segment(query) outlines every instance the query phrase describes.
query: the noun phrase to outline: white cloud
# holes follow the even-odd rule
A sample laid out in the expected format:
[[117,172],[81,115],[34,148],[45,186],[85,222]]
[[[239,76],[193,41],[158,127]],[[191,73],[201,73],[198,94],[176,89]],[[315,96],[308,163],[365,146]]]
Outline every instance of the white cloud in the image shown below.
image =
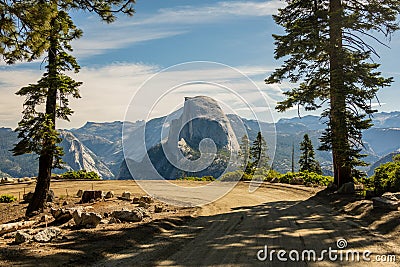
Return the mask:
[[283,1],[275,0],[262,2],[244,1],[230,1],[218,2],[214,5],[202,6],[183,6],[172,8],[160,9],[158,13],[145,19],[132,22],[133,25],[162,24],[185,24],[189,25],[196,24],[207,24],[229,19],[236,19],[240,16],[247,16],[255,17],[268,16],[277,13],[278,9],[284,6]]
[[185,33],[187,31],[179,30],[147,29],[127,29],[127,27],[108,25],[108,29],[103,26],[105,29],[100,28],[95,31],[88,31],[88,35],[84,35],[81,39],[74,41],[73,48],[74,46],[74,56],[81,58],[90,57],[90,56],[103,54],[109,50],[123,48],[134,44],[152,40],[167,38]]
[[238,17],[255,17],[268,16],[276,13],[279,7],[283,6],[282,1],[276,0],[262,2],[254,2],[250,1],[242,2],[237,1],[223,2],[218,2],[212,5],[204,6],[200,6],[191,5],[165,9],[160,9],[157,13],[147,15],[138,13],[130,18],[122,18],[114,23],[109,25],[100,23],[91,16],[87,17],[79,27],[83,28],[84,34],[81,39],[74,42],[73,46],[75,50],[74,55],[79,56],[80,58],[103,54],[108,50],[122,48],[139,43],[152,40],[167,38],[187,33],[191,30],[188,26],[198,24],[208,24],[226,20],[238,19]]
[[[241,108],[246,108],[248,103],[251,107],[262,107],[260,100],[264,95],[257,90],[252,83],[239,73],[222,65],[218,66],[207,64],[201,68],[188,68],[168,69],[163,75],[154,77],[140,93],[144,100],[139,102],[134,108],[134,114],[128,114],[128,120],[145,119],[149,112],[148,107],[154,104],[154,110],[149,114],[151,118],[169,114],[183,104],[184,96],[207,95],[217,99],[227,107],[227,111],[233,110],[242,116],[247,112],[241,113]],[[121,63],[98,67],[84,67],[79,74],[73,75],[76,80],[84,82],[80,89],[82,99],[71,100],[71,108],[76,111],[71,118],[71,122],[59,122],[58,126],[64,128],[80,127],[87,121],[107,121],[124,120],[126,111],[131,99],[135,95],[142,84],[160,70],[159,66],[136,63]],[[0,114],[0,126],[15,127],[21,116],[23,97],[16,96],[15,93],[20,87],[36,81],[40,78],[41,74],[40,70],[35,71],[29,70],[0,70],[0,90],[1,96],[0,103],[2,107]],[[256,83],[261,86],[263,77],[261,70],[269,67],[239,67],[237,69],[249,74],[251,78],[259,77]],[[185,81],[194,81],[203,80],[210,84],[194,84],[181,87],[169,93],[164,92],[177,85],[177,81],[182,81],[182,76]],[[278,95],[280,91],[273,87],[265,86],[260,88],[270,96]],[[270,106],[274,106],[275,101],[271,97],[267,99]],[[221,84],[229,89],[222,88],[214,84]],[[255,108],[254,112],[263,111]]]

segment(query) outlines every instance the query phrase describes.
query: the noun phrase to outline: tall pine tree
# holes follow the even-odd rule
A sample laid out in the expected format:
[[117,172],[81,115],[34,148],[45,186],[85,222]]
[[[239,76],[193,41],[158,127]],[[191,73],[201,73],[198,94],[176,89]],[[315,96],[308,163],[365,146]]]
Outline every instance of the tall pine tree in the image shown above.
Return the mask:
[[321,138],[321,150],[332,150],[335,183],[340,186],[344,183],[352,181],[352,177],[360,174],[355,167],[365,165],[360,152],[363,145],[362,140],[362,131],[371,127],[370,115],[377,111],[371,107],[371,102],[379,89],[388,86],[392,83],[392,78],[384,78],[377,69],[380,65],[371,61],[373,56],[378,55],[371,42],[383,43],[378,37],[381,33],[386,39],[395,31],[400,28],[396,20],[400,10],[400,0],[394,0],[368,1],[354,0],[287,0],[287,6],[281,9],[274,19],[277,24],[284,27],[286,33],[282,35],[273,35],[276,47],[275,52],[275,59],[285,59],[281,67],[277,69],[266,79],[266,83],[273,84],[286,79],[298,85],[285,93],[286,99],[279,103],[276,108],[282,112],[294,106],[303,106],[307,111],[323,108],[322,116],[328,118],[326,131]]
[[315,158],[315,154],[312,142],[309,137],[306,133],[303,138],[303,140],[300,144],[301,155],[300,156],[299,163],[300,167],[300,171],[305,171],[314,172],[322,175],[322,171],[319,163]]
[[240,167],[245,173],[250,174],[251,172],[250,151],[250,143],[249,139],[247,135],[244,135],[241,139],[239,155],[240,165]]
[[250,166],[251,174],[255,173],[257,169],[266,169],[268,165],[268,159],[269,161],[266,151],[267,153],[267,145],[265,140],[260,131],[258,133],[250,148],[250,160],[251,158]]
[[68,70],[78,72],[80,68],[75,59],[70,53],[72,49],[70,42],[80,37],[82,33],[74,24],[69,14],[72,9],[78,9],[97,13],[105,22],[111,22],[115,20],[115,14],[121,12],[133,16],[133,0],[107,1],[79,1],[53,0],[43,1],[0,1],[0,15],[5,24],[0,25],[0,51],[5,61],[10,64],[20,60],[31,60],[39,57],[46,51],[46,71],[40,80],[35,84],[31,84],[19,90],[17,94],[25,97],[23,117],[16,130],[20,139],[13,150],[15,155],[35,152],[39,157],[39,171],[34,196],[27,209],[26,214],[30,216],[33,212],[42,210],[45,205],[50,184],[52,168],[60,166],[60,157],[63,153],[58,144],[61,140],[56,129],[56,119],[68,120],[73,111],[69,107],[69,97],[80,98],[78,88],[81,84],[65,74]]

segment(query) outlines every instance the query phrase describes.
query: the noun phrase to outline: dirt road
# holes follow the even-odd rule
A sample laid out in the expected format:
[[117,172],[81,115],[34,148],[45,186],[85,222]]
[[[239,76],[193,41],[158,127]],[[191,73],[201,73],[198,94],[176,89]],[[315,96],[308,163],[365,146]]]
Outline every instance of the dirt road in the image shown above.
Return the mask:
[[[126,266],[149,265],[172,266],[287,266],[338,266],[347,265],[345,261],[330,261],[328,257],[322,262],[306,261],[308,262],[279,261],[275,252],[272,262],[268,260],[260,261],[257,257],[258,252],[268,246],[268,251],[284,249],[288,252],[295,249],[301,254],[303,250],[315,250],[318,259],[321,250],[330,248],[337,250],[337,241],[344,238],[347,242],[347,249],[359,252],[362,261],[362,252],[370,249],[372,253],[369,258],[371,262],[354,262],[349,255],[351,266],[396,266],[396,263],[377,263],[375,256],[393,254],[400,255],[399,244],[392,242],[380,234],[372,232],[338,211],[326,206],[319,197],[313,197],[315,190],[300,190],[296,187],[285,186],[267,185],[260,188],[253,194],[249,194],[247,184],[241,184],[223,198],[202,208],[197,213],[197,217],[189,221],[187,225],[167,230],[151,241],[135,249],[129,248],[118,252],[95,264],[97,266]],[[260,253],[261,259],[265,253]]]
[[[247,184],[241,183],[228,194],[217,201],[202,207],[191,209],[191,216],[183,216],[179,214],[144,225],[114,228],[105,228],[93,231],[80,230],[67,235],[65,240],[22,253],[20,260],[13,260],[14,264],[29,265],[33,263],[50,266],[204,266],[342,266],[346,265],[357,266],[399,266],[400,252],[397,233],[385,233],[371,230],[353,216],[345,215],[316,194],[319,190],[271,184],[265,184],[253,193],[249,193]],[[343,261],[340,261],[340,253],[337,261],[329,261],[329,255],[324,254],[324,261],[313,261],[311,253],[311,260],[301,261],[303,251],[315,250],[318,259],[322,250],[338,250],[337,243],[338,239],[345,239],[348,245],[342,249]],[[372,253],[366,256],[371,262],[355,262],[349,253],[350,262],[345,262],[347,250],[358,252],[362,261],[363,252],[368,250]],[[388,259],[387,255],[398,255],[397,263],[377,263],[377,259]],[[43,257],[36,251],[48,249],[53,252]],[[278,259],[278,250],[285,250],[286,254],[280,255],[286,262]],[[295,260],[298,255],[290,250],[298,251],[300,261],[292,261],[289,256]],[[262,259],[265,255],[266,247],[268,256],[265,261],[258,260],[257,255]],[[268,259],[272,250],[276,250],[272,255],[273,262]],[[384,256],[376,259],[376,255]]]

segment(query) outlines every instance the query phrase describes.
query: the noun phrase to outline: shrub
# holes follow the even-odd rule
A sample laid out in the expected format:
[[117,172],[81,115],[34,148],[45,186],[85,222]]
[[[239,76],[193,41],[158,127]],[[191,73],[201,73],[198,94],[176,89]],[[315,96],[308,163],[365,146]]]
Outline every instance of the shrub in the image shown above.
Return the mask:
[[301,172],[301,176],[304,181],[305,184],[310,183],[323,186],[328,186],[329,184],[334,182],[334,178],[331,176],[323,176],[323,175],[312,172],[311,172],[303,171],[305,172]]
[[225,173],[220,179],[222,181],[238,181],[242,179],[245,175],[245,178],[248,178],[249,175],[240,170],[236,170],[238,171],[229,172]]
[[329,183],[333,182],[333,177],[329,176],[325,176],[312,172],[305,171],[301,172],[294,172],[296,173],[289,172],[281,176],[279,180],[282,183],[289,183],[287,184],[295,183],[301,180],[303,184],[311,183],[312,184],[324,186],[328,186],[330,184]]
[[215,181],[216,179],[212,176],[195,177],[188,176],[188,177],[179,178],[178,180],[197,181]]
[[0,203],[9,203],[13,202],[17,200],[17,198],[12,195],[4,194],[2,195],[0,195]]
[[264,180],[268,181],[268,182],[275,178],[279,180],[282,176],[282,174],[274,170],[270,170],[268,171],[267,171],[264,177]]
[[77,171],[69,171],[61,175],[61,179],[70,179],[75,180],[79,179],[92,180],[101,180],[101,178],[97,173],[92,171],[88,172],[85,170],[81,170]]
[[374,176],[372,177],[373,183],[375,189],[375,193],[379,194],[383,194],[385,192],[396,192],[400,191],[400,164],[399,160],[394,162],[389,162],[382,165],[376,168]]
[[215,181],[216,179],[212,176],[203,176],[202,178],[201,176],[201,181]]

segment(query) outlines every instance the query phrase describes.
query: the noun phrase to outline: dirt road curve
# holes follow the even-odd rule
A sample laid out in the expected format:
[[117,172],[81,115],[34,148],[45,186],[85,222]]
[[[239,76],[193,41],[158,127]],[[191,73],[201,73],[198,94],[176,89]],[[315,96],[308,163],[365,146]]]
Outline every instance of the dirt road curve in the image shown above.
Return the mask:
[[[333,262],[328,259],[323,262],[279,262],[275,253],[272,264],[269,260],[263,261],[257,260],[257,252],[267,245],[269,250],[276,249],[284,249],[288,251],[295,249],[301,252],[305,250],[314,250],[318,253],[324,249],[337,249],[337,239],[344,238],[348,243],[347,248],[362,253],[365,249],[373,252],[369,258],[375,262],[375,255],[400,254],[398,244],[392,243],[385,238],[363,228],[355,222],[346,218],[337,211],[328,208],[309,192],[281,186],[270,185],[261,187],[254,194],[249,194],[247,184],[241,184],[225,197],[202,208],[195,219],[189,220],[187,224],[167,230],[149,242],[141,245],[134,249],[130,248],[119,251],[94,265],[99,266],[130,266],[149,265],[172,266],[281,266],[338,266],[349,265],[344,262]],[[393,263],[360,262],[349,262],[353,266],[397,266]]]
[[[175,216],[154,221],[146,225],[123,227],[115,229],[105,228],[89,232],[85,230],[76,231],[66,236],[66,240],[44,247],[37,247],[24,254],[17,260],[13,259],[13,263],[28,266],[33,263],[38,266],[159,266],[348,266],[399,266],[400,252],[398,237],[371,231],[354,218],[346,215],[327,203],[323,198],[315,195],[319,190],[272,184],[265,184],[252,194],[248,193],[248,184],[241,183],[224,197],[215,202],[198,209],[190,209],[191,216]],[[329,260],[329,255],[325,254],[325,261],[301,261],[297,262],[290,260],[288,253],[292,250],[298,250],[300,261],[303,251],[315,250],[318,259],[322,250],[337,249],[338,239],[346,239],[347,245],[343,252],[350,250],[360,253],[361,258],[364,251],[369,250],[372,254],[367,257],[371,262],[354,262],[349,253],[350,262],[336,260],[335,262]],[[260,261],[256,256],[265,257],[265,245],[268,249],[268,255],[273,250],[284,250],[288,252],[281,257],[289,260],[280,262],[276,251],[271,262],[268,256],[265,261]],[[397,256],[397,263],[380,263],[375,261],[392,254]],[[52,251],[41,257],[46,249]],[[292,258],[296,259],[296,252],[291,253]],[[377,259],[377,255],[385,255]]]

